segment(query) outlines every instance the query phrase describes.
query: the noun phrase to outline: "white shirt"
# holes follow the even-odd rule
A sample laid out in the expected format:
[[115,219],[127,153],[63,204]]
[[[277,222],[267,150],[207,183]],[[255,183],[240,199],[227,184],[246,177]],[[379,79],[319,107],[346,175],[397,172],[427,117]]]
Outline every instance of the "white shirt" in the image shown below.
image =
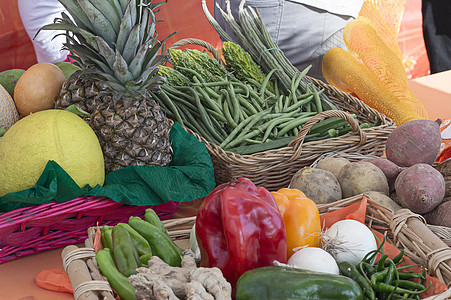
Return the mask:
[[41,27],[48,24],[53,24],[54,18],[61,18],[61,13],[64,12],[68,14],[62,4],[57,0],[18,0],[18,7],[22,22],[27,33],[32,41],[38,62],[46,62],[53,63],[61,61],[64,61],[69,53],[67,50],[62,50],[63,44],[66,40],[66,37],[61,35],[55,36],[58,34],[64,33],[64,31],[43,30],[35,37],[36,34]]
[[336,14],[347,16],[351,16],[355,18],[357,17],[364,2],[364,0],[291,0],[289,1],[296,2],[317,8],[327,11],[331,13]]

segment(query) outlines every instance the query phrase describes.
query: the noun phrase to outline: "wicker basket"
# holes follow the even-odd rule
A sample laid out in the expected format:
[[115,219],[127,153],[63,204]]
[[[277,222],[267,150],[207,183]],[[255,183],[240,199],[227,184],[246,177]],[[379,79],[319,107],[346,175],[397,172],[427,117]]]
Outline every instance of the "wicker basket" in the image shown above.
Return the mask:
[[[376,110],[371,108],[360,100],[332,86],[318,80],[308,77],[318,89],[324,89],[324,94],[343,111],[326,111],[315,116],[303,126],[298,135],[287,147],[266,151],[249,155],[241,155],[225,150],[203,138],[190,130],[187,131],[192,133],[201,141],[205,142],[213,162],[216,184],[224,183],[240,177],[247,177],[257,185],[273,190],[288,186],[289,181],[296,171],[303,167],[311,164],[323,153],[331,151],[340,151],[348,153],[358,153],[379,156],[383,154],[385,147],[385,142],[389,134],[396,126],[391,120]],[[354,131],[340,137],[317,141],[303,143],[304,138],[312,126],[317,122],[328,117],[340,117],[346,120],[351,124]],[[185,45],[190,44],[205,47],[223,66],[224,63],[213,46],[204,41],[192,38],[183,39],[172,45],[171,50]],[[359,123],[379,124],[367,129],[360,129],[357,123],[349,114],[355,114]]]
[[88,228],[97,224],[108,225],[113,225],[127,220],[132,215],[143,216],[146,208],[151,207],[157,212],[162,219],[166,219],[173,215],[177,209],[179,203],[173,202],[152,206],[136,206],[119,203],[103,197],[81,197],[62,203],[49,203],[27,207],[0,214],[0,264],[24,256],[47,250],[61,247],[82,242],[86,239]]
[[[367,226],[385,235],[390,242],[394,244],[399,248],[404,248],[407,256],[416,262],[426,267],[429,275],[437,277],[441,281],[449,286],[451,283],[451,276],[450,265],[451,257],[449,253],[449,247],[441,247],[435,250],[431,249],[444,243],[424,224],[422,218],[412,213],[408,210],[404,210],[394,215],[390,210],[376,203],[367,197],[367,209],[365,222]],[[188,239],[190,230],[195,223],[195,217],[188,217],[186,218],[170,219],[163,222],[174,240],[181,239]],[[318,206],[321,215],[359,202],[363,199],[363,195],[359,195],[328,204]],[[96,229],[96,227],[92,227],[88,229],[89,235],[85,242],[86,246],[92,248]],[[435,300],[451,298],[451,288],[447,292],[428,298],[428,300],[437,299]],[[94,260],[94,265],[89,268],[94,268],[93,273],[98,273],[98,267]],[[93,288],[92,291],[98,293],[103,291]]]

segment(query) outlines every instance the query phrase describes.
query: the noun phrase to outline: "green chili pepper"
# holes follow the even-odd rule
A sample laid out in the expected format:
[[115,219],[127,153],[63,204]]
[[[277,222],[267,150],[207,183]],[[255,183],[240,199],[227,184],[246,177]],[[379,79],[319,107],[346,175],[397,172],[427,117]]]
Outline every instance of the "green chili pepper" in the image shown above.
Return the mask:
[[[396,266],[391,259],[386,259],[391,263],[387,270],[387,273],[383,280],[384,284],[392,284],[393,281],[395,281],[395,287],[398,287],[399,279],[396,268]],[[377,298],[389,300],[393,297],[394,291],[393,291],[389,293],[381,293],[381,295]]]
[[400,272],[398,273],[399,277],[399,279],[403,279],[405,280],[409,279],[416,278],[424,279],[424,276],[422,274],[413,272],[414,271],[409,271],[411,272]]
[[129,225],[130,224],[124,223],[119,223],[115,226],[120,226],[125,228],[128,232],[130,236],[132,242],[135,247],[137,252],[139,256],[147,254],[152,252],[151,246],[149,244],[147,240]]
[[340,271],[342,275],[344,275],[352,279],[357,282],[357,283],[361,288],[364,294],[367,298],[372,300],[376,299],[375,294],[372,287],[371,286],[369,281],[358,271],[356,267],[348,262],[344,261],[345,262],[340,262],[338,265]]
[[[399,254],[392,259],[392,260],[395,264],[396,265],[397,265],[403,261],[404,255],[404,249],[402,249]],[[387,267],[390,263],[391,262],[386,262],[385,264]]]
[[136,269],[141,265],[136,249],[128,232],[124,227],[120,226],[116,226],[112,229],[113,245],[113,256],[118,270],[123,274],[128,277],[131,275],[136,273]]
[[167,234],[167,230],[159,217],[155,211],[151,208],[147,208],[145,211],[144,218],[147,222],[155,226],[161,230],[163,232]]
[[399,287],[406,288],[410,290],[421,290],[425,288],[423,284],[417,283],[413,281],[407,280],[399,280],[398,285]]
[[384,270],[374,273],[371,277],[371,281],[372,285],[374,285],[379,282],[382,282],[386,275],[387,275],[388,271],[388,269],[384,269]]
[[135,300],[135,291],[133,287],[126,276],[123,275],[117,268],[114,263],[110,248],[105,248],[96,252],[96,260],[102,273],[107,279],[110,285],[123,300]]
[[145,209],[145,213],[144,217],[147,222],[155,226],[160,229],[163,233],[167,235],[173,245],[174,248],[181,254],[184,250],[178,246],[173,242],[171,237],[170,237],[168,232],[166,228],[159,217],[153,209],[149,208]]
[[106,225],[103,225],[101,229],[101,240],[103,247],[104,248],[108,248],[112,250],[114,250],[113,249],[112,230],[110,226]]
[[181,266],[181,256],[177,249],[175,248],[172,240],[156,226],[149,223],[143,220],[139,217],[132,216],[129,220],[129,225],[133,228],[145,238],[149,243],[151,247],[154,254],[159,257],[165,262],[171,266]]
[[374,290],[378,292],[385,292],[389,293],[394,291],[394,292],[398,293],[415,294],[420,294],[428,290],[432,284],[432,281],[429,286],[421,290],[418,290],[414,291],[404,288],[397,287],[392,285],[386,284],[382,282],[379,282],[373,286]]

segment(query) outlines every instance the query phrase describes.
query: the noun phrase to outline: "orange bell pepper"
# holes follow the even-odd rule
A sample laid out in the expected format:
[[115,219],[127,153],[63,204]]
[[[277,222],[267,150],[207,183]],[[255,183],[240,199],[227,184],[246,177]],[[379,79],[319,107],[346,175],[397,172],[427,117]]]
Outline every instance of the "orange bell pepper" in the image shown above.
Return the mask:
[[315,202],[307,197],[302,191],[295,189],[282,188],[275,192],[271,192],[282,216],[285,227],[287,247],[287,259],[295,252],[293,249],[304,246],[316,247],[320,247],[320,240],[321,226],[319,212],[318,208]]

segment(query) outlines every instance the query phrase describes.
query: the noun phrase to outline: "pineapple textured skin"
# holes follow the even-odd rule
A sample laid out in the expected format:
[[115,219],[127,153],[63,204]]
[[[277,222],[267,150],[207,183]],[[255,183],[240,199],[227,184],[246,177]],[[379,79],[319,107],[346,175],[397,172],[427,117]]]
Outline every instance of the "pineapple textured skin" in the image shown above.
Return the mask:
[[106,172],[109,172],[129,166],[166,166],[170,164],[172,151],[169,136],[170,125],[164,114],[153,99],[139,100],[132,101],[130,106],[126,107],[120,102],[115,106],[112,100],[101,105],[91,116],[90,125],[97,134],[104,153]]

